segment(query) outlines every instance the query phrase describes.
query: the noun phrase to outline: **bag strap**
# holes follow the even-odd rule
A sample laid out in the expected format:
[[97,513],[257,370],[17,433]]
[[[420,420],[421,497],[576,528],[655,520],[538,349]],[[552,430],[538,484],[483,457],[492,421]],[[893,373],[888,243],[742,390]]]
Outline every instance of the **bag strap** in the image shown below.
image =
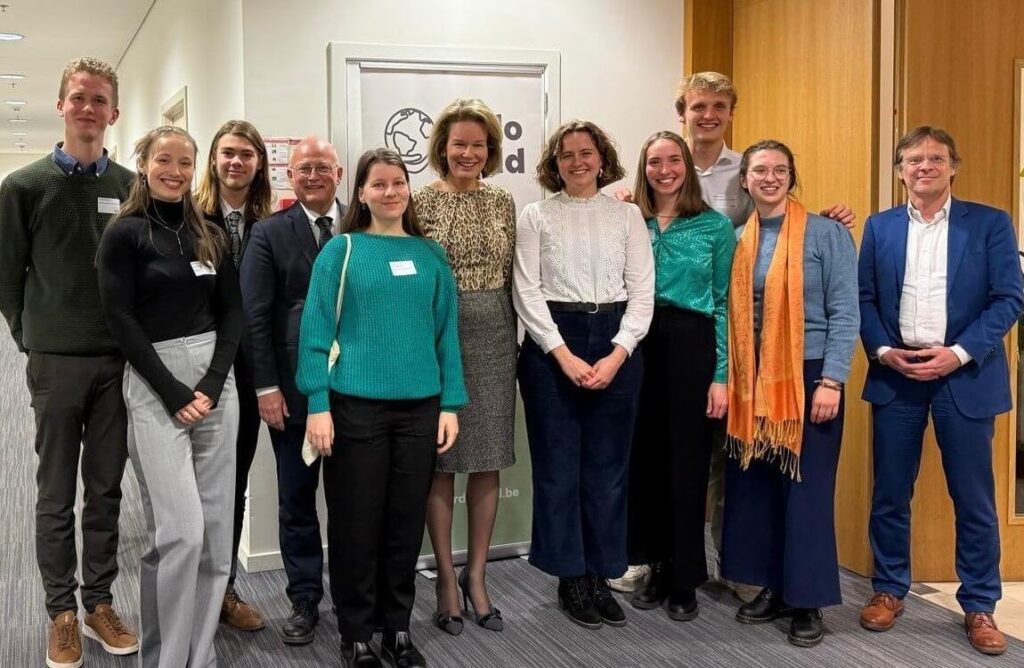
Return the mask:
[[346,278],[352,247],[352,236],[347,233],[342,235],[346,241],[346,250],[340,275],[338,295],[336,303],[335,323],[336,335],[340,322],[341,312],[345,288]]

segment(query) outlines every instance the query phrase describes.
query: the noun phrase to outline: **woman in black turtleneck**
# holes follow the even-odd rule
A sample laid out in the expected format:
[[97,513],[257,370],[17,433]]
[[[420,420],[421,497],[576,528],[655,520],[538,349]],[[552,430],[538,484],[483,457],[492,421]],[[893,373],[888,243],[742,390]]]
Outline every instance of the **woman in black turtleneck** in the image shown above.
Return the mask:
[[143,667],[207,666],[216,663],[213,642],[231,563],[233,492],[238,409],[232,367],[240,337],[243,317],[237,276],[221,231],[203,220],[190,195],[197,144],[184,130],[161,126],[136,143],[137,173],[128,200],[103,233],[97,259],[101,295],[107,321],[128,362],[122,384],[128,417],[128,449],[143,497],[149,542],[141,564],[141,658]]

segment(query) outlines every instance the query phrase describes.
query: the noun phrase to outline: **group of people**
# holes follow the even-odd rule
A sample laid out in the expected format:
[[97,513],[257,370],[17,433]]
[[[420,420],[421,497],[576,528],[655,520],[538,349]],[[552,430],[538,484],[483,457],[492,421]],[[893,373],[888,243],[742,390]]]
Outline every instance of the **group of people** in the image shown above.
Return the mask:
[[[251,123],[230,120],[215,134],[196,196],[191,192],[199,146],[185,130],[161,126],[137,141],[134,171],[111,162],[103,147],[104,130],[117,120],[117,77],[110,65],[84,57],[67,65],[58,96],[66,134],[52,154],[10,175],[0,186],[0,308],[20,349],[28,353],[26,375],[37,425],[37,556],[51,621],[47,666],[72,668],[83,664],[78,622],[74,505],[79,460],[83,486],[82,632],[113,654],[140,652],[143,666],[214,666],[217,621],[246,632],[265,628],[262,614],[239,596],[233,584],[247,481],[261,420],[268,425],[277,465],[280,539],[292,612],[281,628],[284,643],[312,642],[323,596],[323,558],[315,498],[321,472],[327,501],[330,586],[346,666],[426,666],[409,632],[419,548],[427,528],[437,563],[435,625],[458,636],[467,620],[499,633],[507,623],[487,592],[486,561],[498,505],[499,471],[512,465],[516,380],[523,400],[533,470],[534,508],[530,563],[558,579],[557,604],[573,622],[587,628],[628,623],[607,582],[639,563],[651,572],[630,603],[683,622],[698,616],[697,588],[709,578],[704,542],[709,480],[725,481],[724,510],[713,524],[722,577],[758,590],[735,614],[745,624],[790,617],[789,642],[809,648],[824,639],[821,608],[840,603],[833,503],[843,425],[844,391],[858,334],[871,358],[864,398],[873,404],[874,493],[869,539],[875,556],[874,595],[862,611],[861,625],[879,632],[893,627],[910,584],[909,510],[927,417],[932,414],[957,517],[957,565],[969,642],[985,654],[1006,650],[991,614],[1000,595],[999,542],[990,451],[994,416],[1011,408],[1003,338],[1024,307],[1014,231],[1006,213],[950,197],[959,158],[952,136],[934,127],[915,128],[898,143],[894,163],[910,203],[868,218],[858,261],[846,206],[810,214],[792,193],[799,183],[793,152],[783,143],[766,139],[737,154],[724,144],[738,96],[726,76],[705,71],[684,79],[675,105],[689,136],[656,132],[641,147],[634,188],[610,198],[600,189],[625,177],[614,141],[593,121],[569,121],[551,135],[537,168],[537,181],[553,196],[517,211],[509,192],[485,180],[500,166],[502,134],[495,114],[480,100],[460,97],[440,113],[430,136],[429,159],[438,179],[413,191],[401,156],[383,148],[359,157],[347,206],[340,201],[341,160],[330,142],[310,136],[293,147],[287,168],[296,203],[274,214],[266,147]],[[140,578],[141,633],[136,635],[112,608],[123,468],[130,457],[142,494],[148,537]],[[455,473],[467,473],[468,561],[456,574],[451,545]],[[517,322],[527,331],[517,352]],[[369,641],[381,632],[380,656]]]

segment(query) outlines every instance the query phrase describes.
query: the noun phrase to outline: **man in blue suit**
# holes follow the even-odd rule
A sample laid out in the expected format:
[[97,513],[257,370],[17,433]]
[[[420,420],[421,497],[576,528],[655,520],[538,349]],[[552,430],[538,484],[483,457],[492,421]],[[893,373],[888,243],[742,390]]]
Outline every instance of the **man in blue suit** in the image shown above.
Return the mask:
[[295,378],[300,322],[314,260],[319,251],[337,231],[347,207],[335,199],[342,172],[337,153],[329,142],[310,136],[293,147],[287,172],[298,202],[252,226],[240,268],[242,294],[249,332],[247,358],[253,360],[253,380],[258,400],[260,417],[267,423],[277,463],[280,547],[288,581],[286,592],[294,609],[281,630],[286,644],[304,644],[312,642],[319,617],[318,606],[323,596],[322,573],[323,562],[322,543],[316,508],[316,492],[319,482],[320,460],[307,467],[301,456],[307,411],[306,398],[296,389]]
[[868,217],[859,258],[861,334],[870,362],[863,398],[873,405],[874,490],[869,532],[874,557],[873,598],[862,610],[861,625],[873,631],[889,630],[903,611],[903,599],[910,586],[910,504],[921,455],[923,435],[931,412],[949,491],[956,513],[956,568],[962,583],[956,596],[965,612],[965,625],[972,647],[985,654],[1001,654],[1007,646],[991,615],[1001,595],[999,525],[995,504],[991,446],[995,415],[1011,409],[1008,367],[1002,340],[1024,308],[1017,244],[1009,216],[1001,210],[951,198],[951,188],[960,160],[952,136],[940,129],[924,126],[910,131],[896,146],[894,165],[909,194],[908,204]]

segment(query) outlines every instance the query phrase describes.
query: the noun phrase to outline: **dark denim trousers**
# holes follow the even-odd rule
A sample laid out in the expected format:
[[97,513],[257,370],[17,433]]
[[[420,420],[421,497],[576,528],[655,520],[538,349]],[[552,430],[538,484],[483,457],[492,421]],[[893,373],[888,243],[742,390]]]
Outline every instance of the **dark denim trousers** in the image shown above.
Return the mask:
[[[604,390],[589,390],[576,387],[563,373],[553,357],[545,353],[528,337],[519,356],[519,378],[532,460],[534,498],[531,564],[557,577],[575,577],[588,573],[607,578],[620,576],[626,570],[626,509],[629,455],[637,409],[643,365],[639,348],[624,362],[611,384]],[[622,312],[589,313],[557,312],[552,314],[567,347],[577,356],[591,364],[613,351],[612,337],[618,332]]]

